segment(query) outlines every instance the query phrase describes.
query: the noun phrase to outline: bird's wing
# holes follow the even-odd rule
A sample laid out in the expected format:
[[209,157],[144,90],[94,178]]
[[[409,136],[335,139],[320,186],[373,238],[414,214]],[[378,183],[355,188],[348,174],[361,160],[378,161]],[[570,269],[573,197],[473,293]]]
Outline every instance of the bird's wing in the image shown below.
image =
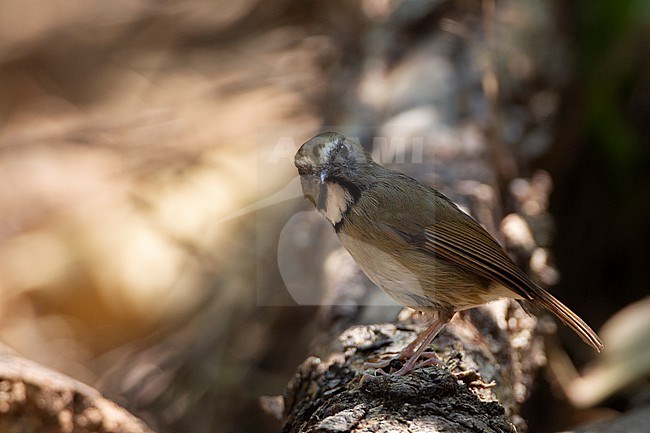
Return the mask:
[[524,299],[532,300],[538,289],[525,273],[514,263],[499,244],[481,227],[473,221],[469,223],[462,220],[437,223],[424,229],[423,240],[420,244],[420,249],[426,252],[453,262],[461,267],[501,284],[516,293]]
[[454,221],[436,224],[424,229],[424,241],[421,245],[422,249],[439,257],[443,257],[470,270],[500,283],[519,295],[523,298],[543,307],[554,313],[561,320],[578,334],[585,342],[599,351],[603,348],[603,343],[595,332],[576,314],[549,293],[532,282],[524,273],[507,255],[494,239],[481,227],[476,224],[468,224],[461,221]]
[[[405,247],[413,248],[446,260],[470,272],[499,283],[511,290],[523,299],[533,300],[540,289],[529,278],[510,258],[494,238],[473,219],[464,213],[445,196],[437,191],[421,185],[411,179],[408,184],[417,194],[411,195],[435,195],[437,199],[414,202],[412,207],[402,207],[401,211],[387,212],[379,206],[371,217],[374,226],[378,228],[386,239],[399,240]],[[389,203],[403,201],[408,195],[409,189],[394,190],[387,184],[367,192],[366,196],[377,202]],[[426,191],[418,191],[417,188],[426,188]],[[417,205],[417,212],[413,210]]]

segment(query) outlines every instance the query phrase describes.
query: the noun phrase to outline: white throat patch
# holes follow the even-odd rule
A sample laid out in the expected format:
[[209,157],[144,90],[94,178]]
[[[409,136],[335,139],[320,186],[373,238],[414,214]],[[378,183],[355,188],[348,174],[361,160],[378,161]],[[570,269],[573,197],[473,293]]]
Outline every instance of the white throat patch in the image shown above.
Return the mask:
[[353,200],[352,196],[347,190],[347,189],[335,183],[328,183],[325,185],[327,186],[325,207],[318,210],[334,225],[339,223]]

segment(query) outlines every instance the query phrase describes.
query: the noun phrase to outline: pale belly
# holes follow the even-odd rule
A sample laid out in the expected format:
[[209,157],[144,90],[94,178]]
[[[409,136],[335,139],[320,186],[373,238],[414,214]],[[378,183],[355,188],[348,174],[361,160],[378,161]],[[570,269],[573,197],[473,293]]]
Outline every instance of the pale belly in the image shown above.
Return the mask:
[[370,280],[386,292],[400,304],[418,309],[428,309],[438,307],[426,295],[421,283],[415,274],[403,265],[391,255],[373,246],[352,237],[339,233],[339,237],[343,245]]

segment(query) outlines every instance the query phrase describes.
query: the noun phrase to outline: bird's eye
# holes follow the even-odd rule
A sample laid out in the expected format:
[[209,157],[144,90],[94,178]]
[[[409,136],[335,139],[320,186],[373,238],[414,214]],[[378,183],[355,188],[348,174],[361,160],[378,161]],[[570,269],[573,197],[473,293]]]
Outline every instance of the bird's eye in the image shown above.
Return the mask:
[[343,158],[347,158],[349,155],[349,149],[347,146],[343,145],[342,144],[339,152],[340,154]]

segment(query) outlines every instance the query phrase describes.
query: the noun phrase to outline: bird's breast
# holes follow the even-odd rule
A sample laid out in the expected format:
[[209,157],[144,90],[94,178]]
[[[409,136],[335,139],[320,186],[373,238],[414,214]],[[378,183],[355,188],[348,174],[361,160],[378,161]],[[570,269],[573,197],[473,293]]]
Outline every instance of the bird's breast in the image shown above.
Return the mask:
[[316,208],[331,224],[336,225],[340,223],[354,201],[353,195],[346,187],[334,182],[323,182],[316,176],[303,176],[301,180],[304,195],[313,203]]
[[396,256],[354,236],[349,235],[342,231],[338,233],[340,241],[370,280],[401,304],[418,309],[427,309],[435,307],[435,302],[427,296],[421,281],[415,273],[404,265]]

